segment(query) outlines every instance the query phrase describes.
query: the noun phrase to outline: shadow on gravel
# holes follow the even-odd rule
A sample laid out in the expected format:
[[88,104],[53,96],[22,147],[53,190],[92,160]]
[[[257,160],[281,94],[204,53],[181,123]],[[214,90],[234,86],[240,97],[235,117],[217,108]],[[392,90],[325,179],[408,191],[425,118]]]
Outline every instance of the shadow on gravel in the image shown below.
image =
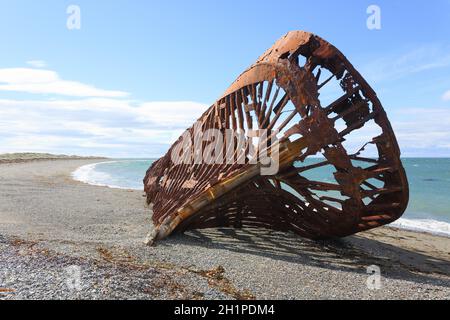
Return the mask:
[[371,239],[353,236],[347,238],[322,241],[314,241],[302,238],[294,234],[262,229],[235,229],[222,228],[218,229],[193,230],[182,234],[172,236],[166,241],[216,249],[255,255],[288,262],[319,267],[328,269],[366,273],[366,268],[371,265],[376,265],[381,268],[384,277],[441,286],[450,287],[450,281],[437,277],[437,274],[450,276],[450,262],[420,253],[407,250]]

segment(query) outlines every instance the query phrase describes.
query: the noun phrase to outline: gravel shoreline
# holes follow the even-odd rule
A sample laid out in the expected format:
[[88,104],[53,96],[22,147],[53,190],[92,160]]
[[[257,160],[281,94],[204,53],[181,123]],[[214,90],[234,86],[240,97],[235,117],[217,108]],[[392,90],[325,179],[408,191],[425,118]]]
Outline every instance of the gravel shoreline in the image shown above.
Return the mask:
[[[144,192],[133,190],[122,190],[88,185],[71,180],[70,174],[78,167],[99,160],[60,160],[10,164],[0,164],[0,299],[290,299],[450,299],[450,239],[390,228],[383,228],[339,240],[316,242],[300,238],[294,235],[267,230],[245,229],[239,230],[221,229],[195,230],[171,237],[154,247],[145,247],[142,242],[150,226],[151,209],[145,206]],[[367,267],[377,265],[381,272],[381,289],[369,290]],[[67,267],[79,267],[82,286],[80,290],[72,290],[67,282],[68,272]]]
[[137,265],[125,261],[104,263],[106,261],[77,258],[52,252],[31,242],[25,242],[15,239],[0,239],[0,278],[3,282],[3,293],[0,292],[0,299],[44,299],[49,300],[58,299],[125,299],[179,299],[225,299],[230,298],[219,290],[208,286],[208,279],[187,270],[173,270],[163,269],[148,265]]

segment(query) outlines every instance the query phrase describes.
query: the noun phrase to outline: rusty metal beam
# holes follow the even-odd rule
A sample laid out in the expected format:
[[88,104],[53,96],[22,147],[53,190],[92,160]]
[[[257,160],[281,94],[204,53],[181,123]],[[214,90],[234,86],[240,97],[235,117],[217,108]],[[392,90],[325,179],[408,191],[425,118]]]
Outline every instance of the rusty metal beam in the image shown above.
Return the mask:
[[[148,204],[153,203],[153,220],[155,227],[147,239],[150,244],[173,233],[196,228],[220,227],[261,227],[294,232],[302,236],[314,239],[345,236],[393,222],[402,215],[408,203],[408,183],[400,158],[400,150],[385,111],[373,90],[339,50],[318,36],[302,31],[292,31],[281,38],[233,83],[225,92],[199,119],[201,130],[215,129],[219,130],[234,129],[247,133],[256,129],[269,131],[268,142],[280,144],[278,173],[268,176],[261,175],[261,164],[251,162],[247,157],[250,151],[246,147],[243,162],[238,161],[240,150],[236,145],[230,150],[236,160],[232,163],[196,163],[174,164],[171,155],[178,150],[183,142],[181,137],[170,149],[166,155],[152,164],[143,180]],[[308,176],[316,170],[325,170],[332,173],[331,177],[317,181]],[[378,130],[376,136],[366,141],[359,141],[366,135],[359,132],[366,129],[371,133]],[[184,137],[196,138],[195,126],[186,130]],[[307,163],[312,156],[323,156],[315,163]],[[200,151],[205,151],[206,144],[200,143]],[[321,95],[329,102],[323,103]]]

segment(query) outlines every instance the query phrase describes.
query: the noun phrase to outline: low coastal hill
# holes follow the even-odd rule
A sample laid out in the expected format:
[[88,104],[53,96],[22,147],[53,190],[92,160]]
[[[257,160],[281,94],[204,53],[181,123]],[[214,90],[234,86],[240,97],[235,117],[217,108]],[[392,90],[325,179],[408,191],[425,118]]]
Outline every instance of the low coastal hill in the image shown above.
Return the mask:
[[52,160],[80,160],[101,159],[108,159],[104,157],[99,157],[91,156],[89,157],[73,155],[67,155],[44,153],[29,153],[25,152],[23,153],[10,153],[0,154],[0,163],[10,163],[29,162],[33,161]]

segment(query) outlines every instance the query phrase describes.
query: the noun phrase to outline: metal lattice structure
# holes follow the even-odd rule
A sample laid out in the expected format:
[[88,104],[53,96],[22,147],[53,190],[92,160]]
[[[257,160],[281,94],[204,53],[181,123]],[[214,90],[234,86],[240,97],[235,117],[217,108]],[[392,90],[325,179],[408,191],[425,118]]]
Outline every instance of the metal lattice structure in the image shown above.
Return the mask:
[[[386,114],[375,92],[339,50],[318,36],[302,31],[292,31],[281,38],[233,83],[225,92],[199,119],[203,131],[213,128],[221,130],[229,129],[245,131],[263,128],[277,136],[280,145],[278,174],[262,177],[259,164],[252,164],[247,158],[244,163],[204,164],[173,164],[171,154],[182,142],[181,138],[173,145],[165,156],[152,164],[145,177],[144,182],[148,204],[153,203],[153,219],[155,227],[148,240],[152,242],[176,232],[197,228],[222,227],[260,227],[292,232],[311,239],[342,237],[390,223],[399,218],[406,208],[409,196],[407,179],[401,162],[398,144]],[[194,125],[185,132],[195,140]],[[237,147],[231,152],[238,153]]]

